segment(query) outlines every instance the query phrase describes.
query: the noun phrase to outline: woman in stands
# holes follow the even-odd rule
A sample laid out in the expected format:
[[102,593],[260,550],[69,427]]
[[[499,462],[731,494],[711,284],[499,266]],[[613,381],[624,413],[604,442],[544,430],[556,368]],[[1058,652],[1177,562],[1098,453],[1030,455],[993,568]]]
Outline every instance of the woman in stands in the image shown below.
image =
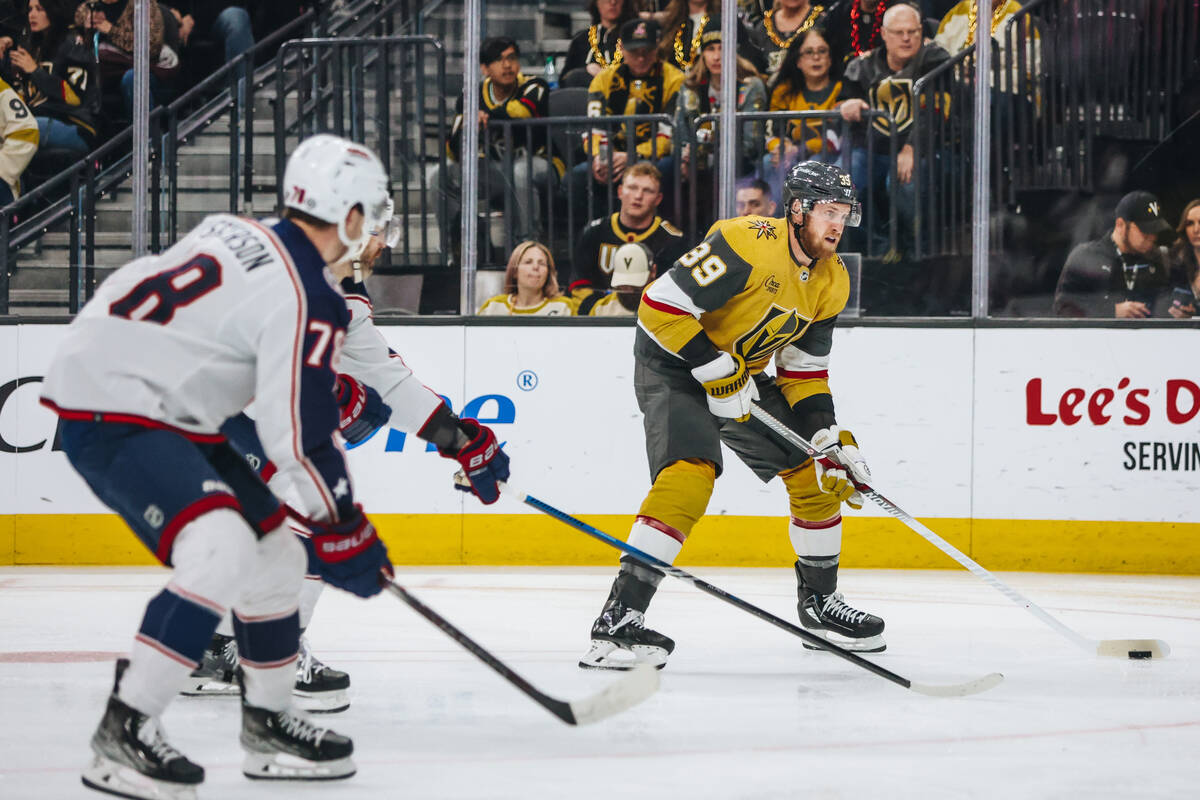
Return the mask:
[[574,314],[574,306],[571,300],[560,293],[553,258],[547,246],[535,241],[524,241],[516,246],[510,256],[504,278],[504,293],[491,298],[480,307],[478,314],[484,316],[524,315],[545,316],[569,316]]
[[[592,25],[576,34],[571,40],[564,65],[561,85],[588,87],[591,78],[603,68],[620,62],[622,58],[618,35],[622,23],[636,16],[632,0],[589,0],[588,8],[592,21]],[[577,69],[585,72],[572,74]]]
[[[793,40],[769,89],[769,111],[830,111],[836,109],[843,84],[833,78],[831,48],[824,28],[817,24],[803,35]],[[766,156],[764,160],[768,182],[778,197],[783,177],[796,162],[811,160],[832,163],[838,156],[840,142],[836,132],[840,126],[837,121],[804,120],[796,119],[783,123],[773,120],[769,126]]]
[[[1183,212],[1177,229],[1178,239],[1170,250],[1171,283],[1176,289],[1172,303],[1168,310],[1171,316],[1177,318],[1189,318],[1195,315],[1200,296],[1200,199],[1194,199],[1188,203]],[[1186,297],[1189,290],[1192,298]]]
[[69,0],[29,0],[27,7],[27,28],[8,52],[4,76],[34,113],[39,129],[39,151],[34,162],[54,155],[62,159],[73,161],[85,155],[94,143],[95,119],[99,97],[91,48],[78,29],[71,28],[75,4]]

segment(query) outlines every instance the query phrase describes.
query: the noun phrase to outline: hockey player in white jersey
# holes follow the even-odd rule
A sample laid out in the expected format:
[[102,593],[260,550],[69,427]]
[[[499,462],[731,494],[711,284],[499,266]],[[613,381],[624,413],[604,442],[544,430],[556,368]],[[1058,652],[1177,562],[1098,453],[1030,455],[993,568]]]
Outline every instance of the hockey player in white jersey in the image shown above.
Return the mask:
[[119,513],[153,554],[174,570],[167,586],[149,602],[129,657],[118,661],[112,696],[91,742],[95,757],[82,776],[85,786],[133,798],[190,798],[205,772],[168,743],[159,719],[204,651],[222,614],[232,608],[241,659],[243,773],[268,779],[332,779],[354,774],[351,739],[315,725],[291,705],[299,636],[297,600],[305,569],[305,549],[284,523],[286,510],[219,432],[221,424],[255,400],[264,450],[294,488],[295,513],[305,516],[327,581],[366,598],[380,591],[380,574],[392,571],[385,548],[356,502],[342,447],[334,436],[339,417],[334,395],[336,359],[350,319],[344,299],[327,278],[326,265],[359,251],[385,211],[388,177],[369,149],[336,137],[316,136],[298,145],[285,170],[285,218],[270,226],[229,215],[213,215],[162,255],[137,259],[112,275],[70,325],[44,380],[42,402],[60,415],[62,450],[100,499]]
[[[373,325],[372,307],[365,283],[383,249],[394,245],[398,231],[390,199],[383,219],[358,258],[346,258],[328,268],[344,292],[351,319],[340,355],[338,379],[343,410],[340,429],[348,444],[359,444],[385,423],[436,445],[443,456],[457,460],[472,482],[469,490],[487,505],[499,499],[498,482],[509,478],[508,456],[498,447],[493,430],[471,419],[459,419],[436,393],[423,384]],[[320,662],[302,637],[294,694],[297,704],[309,712],[328,713],[348,709],[350,676]],[[185,694],[220,695],[238,691],[232,679],[237,660],[235,641],[223,622],[205,653],[201,668],[194,672]],[[240,413],[221,428],[232,444],[260,474],[277,495],[287,498],[289,489],[261,446],[252,418]],[[288,522],[309,548],[309,565],[299,604],[301,631],[307,627],[323,587],[320,562],[312,549],[308,531],[294,521]],[[453,483],[456,489],[469,491],[459,483]],[[361,396],[360,403],[347,399]]]

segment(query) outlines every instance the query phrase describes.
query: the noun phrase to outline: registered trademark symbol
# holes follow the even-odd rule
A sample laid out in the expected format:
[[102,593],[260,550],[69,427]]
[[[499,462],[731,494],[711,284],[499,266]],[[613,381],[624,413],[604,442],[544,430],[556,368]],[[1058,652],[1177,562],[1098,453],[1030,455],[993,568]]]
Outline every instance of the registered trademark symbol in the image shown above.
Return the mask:
[[528,370],[523,370],[517,375],[516,382],[517,387],[522,391],[529,392],[536,388],[538,384],[538,378],[535,372]]

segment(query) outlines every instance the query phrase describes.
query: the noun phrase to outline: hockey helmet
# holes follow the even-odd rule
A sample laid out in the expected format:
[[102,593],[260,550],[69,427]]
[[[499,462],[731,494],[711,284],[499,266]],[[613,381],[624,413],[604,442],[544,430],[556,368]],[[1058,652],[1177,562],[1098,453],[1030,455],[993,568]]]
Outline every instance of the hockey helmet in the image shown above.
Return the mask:
[[816,162],[802,162],[791,167],[784,182],[783,193],[784,215],[790,215],[794,199],[801,200],[803,213],[810,213],[815,205],[822,203],[841,203],[850,205],[850,211],[845,224],[849,227],[857,227],[861,221],[862,211],[850,175],[835,165]]
[[[358,258],[373,231],[378,231],[387,222],[388,178],[380,160],[368,147],[331,134],[317,134],[302,141],[289,158],[284,175],[284,205],[303,212],[317,219],[337,225],[339,240],[349,249],[345,257]],[[348,212],[359,205],[364,216],[362,231],[358,237],[351,239],[345,225]]]

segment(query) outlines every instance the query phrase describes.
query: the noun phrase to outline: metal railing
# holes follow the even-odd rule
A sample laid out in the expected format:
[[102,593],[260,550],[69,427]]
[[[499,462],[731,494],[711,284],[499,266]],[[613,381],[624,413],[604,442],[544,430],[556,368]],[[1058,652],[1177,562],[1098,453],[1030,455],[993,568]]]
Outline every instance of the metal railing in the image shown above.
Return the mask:
[[[155,253],[178,238],[180,145],[220,118],[228,114],[228,210],[233,213],[250,209],[254,193],[270,186],[253,169],[254,146],[253,131],[255,93],[275,69],[274,61],[255,69],[255,60],[285,39],[303,30],[337,33],[388,30],[393,15],[409,8],[409,0],[363,0],[334,22],[309,10],[234,58],[166,106],[155,107],[150,114],[150,247]],[[96,283],[96,203],[120,189],[130,179],[132,127],[120,132],[78,162],[72,164],[0,210],[0,315],[8,314],[10,302],[9,280],[19,250],[35,244],[47,231],[65,224],[68,233],[67,310],[75,314],[94,291]]]
[[[274,131],[275,175],[282,176],[292,144],[316,132],[330,132],[362,142],[376,150],[399,192],[395,213],[407,224],[407,234],[386,257],[379,270],[386,272],[398,262],[402,270],[446,266],[449,250],[447,225],[437,223],[449,217],[445,196],[435,196],[428,188],[424,170],[432,163],[445,170],[448,115],[445,94],[436,90],[446,80],[446,58],[442,43],[430,36],[389,36],[364,39],[308,39],[286,42],[276,55]],[[434,142],[426,134],[426,122],[433,120]],[[276,181],[276,196],[281,204],[284,187]],[[434,75],[427,74],[429,59],[433,59]],[[425,107],[432,96],[433,108]]]

